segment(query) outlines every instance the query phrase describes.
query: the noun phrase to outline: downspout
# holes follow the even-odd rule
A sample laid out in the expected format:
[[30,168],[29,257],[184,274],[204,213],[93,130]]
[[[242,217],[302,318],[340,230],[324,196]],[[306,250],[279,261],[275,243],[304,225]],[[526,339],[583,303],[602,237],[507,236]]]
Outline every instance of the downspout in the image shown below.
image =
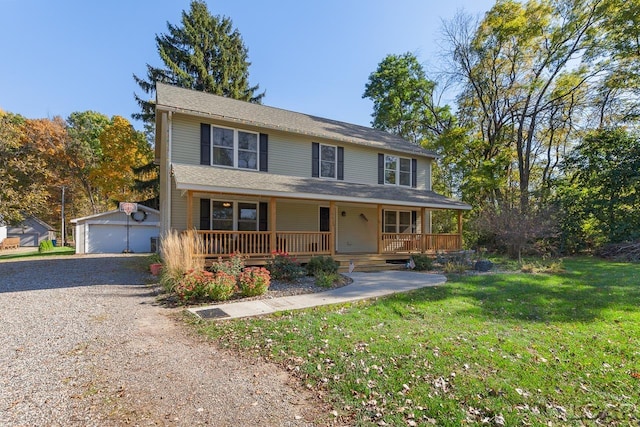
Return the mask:
[[161,122],[162,132],[160,139],[162,146],[162,153],[161,155],[162,161],[160,165],[161,179],[162,186],[160,191],[161,201],[160,200],[161,212],[160,237],[165,236],[171,229],[171,171],[172,133],[171,118],[172,112],[162,112]]
[[166,231],[169,232],[171,229],[172,220],[171,222],[172,204],[172,193],[171,189],[172,187],[171,182],[172,178],[171,171],[172,157],[171,159],[172,149],[172,111],[167,112],[167,146],[166,159],[167,175],[168,177],[166,185],[167,197],[167,227]]

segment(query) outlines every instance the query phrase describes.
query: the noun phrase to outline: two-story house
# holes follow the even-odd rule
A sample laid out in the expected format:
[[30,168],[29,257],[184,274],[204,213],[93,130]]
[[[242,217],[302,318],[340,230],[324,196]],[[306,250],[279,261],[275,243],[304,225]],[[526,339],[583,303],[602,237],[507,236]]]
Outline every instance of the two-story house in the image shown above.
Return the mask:
[[[433,193],[431,186],[431,166],[435,157],[433,153],[388,133],[365,127],[157,83],[156,91],[156,161],[160,167],[161,232],[196,229],[203,238],[209,256],[216,257],[239,253],[258,259],[266,257],[275,251],[287,252],[301,259],[315,255],[345,256],[351,258],[361,253],[380,260],[399,260],[408,258],[409,254],[462,249],[462,228],[461,213],[471,206]],[[431,211],[440,209],[455,210],[458,214],[458,231],[452,234],[431,234]]]

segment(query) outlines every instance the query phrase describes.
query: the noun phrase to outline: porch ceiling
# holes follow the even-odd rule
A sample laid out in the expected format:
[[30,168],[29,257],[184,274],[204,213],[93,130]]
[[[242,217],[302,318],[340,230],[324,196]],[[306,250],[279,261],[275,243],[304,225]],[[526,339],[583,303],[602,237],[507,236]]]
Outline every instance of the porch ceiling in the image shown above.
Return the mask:
[[177,190],[186,190],[288,198],[381,204],[442,209],[467,210],[472,208],[467,204],[447,198],[432,191],[425,191],[397,186],[370,185],[315,178],[305,178],[267,173],[196,165],[178,164],[174,163],[171,167]]

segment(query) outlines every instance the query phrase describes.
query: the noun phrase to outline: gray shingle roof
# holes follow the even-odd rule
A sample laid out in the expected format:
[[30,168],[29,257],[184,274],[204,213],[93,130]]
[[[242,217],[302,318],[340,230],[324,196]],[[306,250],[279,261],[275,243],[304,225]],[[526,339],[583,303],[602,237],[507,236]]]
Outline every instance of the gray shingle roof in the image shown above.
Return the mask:
[[243,124],[323,138],[341,142],[373,147],[382,150],[390,150],[422,156],[437,157],[435,153],[413,144],[399,137],[386,132],[366,127],[252,103],[242,101],[160,83],[156,83],[156,108],[162,110],[168,110],[214,118],[238,124]]
[[375,203],[404,206],[466,210],[472,208],[467,204],[447,198],[431,191],[423,191],[412,188],[396,186],[361,184],[315,178],[305,178],[207,166],[179,164],[173,163],[172,170],[177,189],[238,194],[268,197],[285,197],[316,200],[330,200],[346,202]]

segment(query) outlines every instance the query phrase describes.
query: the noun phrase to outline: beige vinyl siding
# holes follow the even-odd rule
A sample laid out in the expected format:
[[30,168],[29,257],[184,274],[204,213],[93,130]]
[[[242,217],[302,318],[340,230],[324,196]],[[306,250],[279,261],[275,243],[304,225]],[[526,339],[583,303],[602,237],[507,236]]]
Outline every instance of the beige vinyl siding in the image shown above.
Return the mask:
[[182,191],[176,190],[175,183],[172,182],[171,201],[171,227],[177,230],[182,231],[187,229],[187,201],[186,194],[182,197]]
[[172,162],[188,164],[200,164],[200,119],[177,114],[173,116],[172,139]]
[[276,206],[276,226],[278,231],[319,231],[319,204],[299,203],[278,200]]
[[269,137],[268,168],[270,173],[290,176],[311,177],[311,168],[312,144],[313,140],[298,136],[279,132],[270,132]]
[[[308,136],[292,134],[284,132],[262,129],[262,133],[267,133],[269,138],[268,165],[268,172],[274,174],[304,177],[311,177],[312,142],[331,145],[344,147],[344,180],[348,182],[378,185],[377,171],[378,153],[382,152],[387,153],[378,149],[320,139]],[[174,113],[172,121],[172,162],[190,164],[200,164],[200,124],[204,122],[215,125],[260,133],[261,129],[251,126],[241,126]],[[418,189],[430,189],[430,169],[431,159],[418,156]],[[408,155],[389,152],[389,154],[405,157]]]
[[378,151],[373,149],[359,146],[349,146],[344,147],[344,175],[345,181],[364,184],[378,184]]
[[[378,222],[377,213],[377,207],[361,206],[343,206],[337,205],[337,251],[341,253],[348,253],[367,252],[372,253],[377,251]],[[366,219],[361,217],[361,213]]]

